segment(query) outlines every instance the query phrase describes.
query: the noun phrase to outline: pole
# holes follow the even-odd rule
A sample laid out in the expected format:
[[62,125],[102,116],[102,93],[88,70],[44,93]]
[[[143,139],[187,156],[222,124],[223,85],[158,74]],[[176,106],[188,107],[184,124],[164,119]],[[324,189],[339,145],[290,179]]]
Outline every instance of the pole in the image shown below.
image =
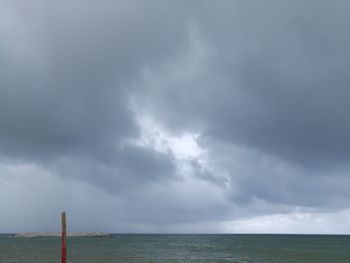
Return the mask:
[[66,245],[66,231],[67,227],[66,222],[66,213],[64,212],[61,213],[62,232],[62,250],[61,259],[61,263],[66,263],[66,256],[67,252]]

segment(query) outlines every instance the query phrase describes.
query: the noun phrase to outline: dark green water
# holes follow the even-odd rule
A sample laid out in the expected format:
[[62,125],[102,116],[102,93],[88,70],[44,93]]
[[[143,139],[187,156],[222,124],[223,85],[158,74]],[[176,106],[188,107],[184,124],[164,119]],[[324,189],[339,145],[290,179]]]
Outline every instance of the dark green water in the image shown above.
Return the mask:
[[[237,262],[282,263],[280,262],[301,263],[311,262],[318,263],[350,263],[350,236],[297,235],[115,235],[111,237],[97,238],[68,238],[68,256],[67,261],[71,263],[116,262],[188,262]],[[7,235],[0,235],[0,263],[46,263],[60,262],[60,238],[14,238]]]

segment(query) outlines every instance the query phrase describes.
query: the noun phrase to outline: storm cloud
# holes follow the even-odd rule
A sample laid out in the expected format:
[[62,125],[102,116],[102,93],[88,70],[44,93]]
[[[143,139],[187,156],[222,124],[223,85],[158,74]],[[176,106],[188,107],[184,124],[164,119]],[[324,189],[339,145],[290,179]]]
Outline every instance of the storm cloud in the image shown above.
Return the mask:
[[[200,3],[193,1],[59,1],[3,1],[0,5],[0,209],[8,212],[0,220],[0,232],[55,229],[54,219],[61,210],[67,210],[72,219],[72,228],[78,230],[99,230],[115,232],[249,232],[249,225],[257,232],[326,232],[349,233],[350,226],[336,217],[347,218],[350,196],[346,188],[349,184],[350,130],[349,81],[350,31],[349,4],[345,1],[248,1],[204,1]],[[323,222],[329,222],[329,228],[322,228]],[[27,222],[12,219],[27,217]],[[273,226],[276,222],[282,226],[274,230]],[[100,215],[89,217],[96,210]]]

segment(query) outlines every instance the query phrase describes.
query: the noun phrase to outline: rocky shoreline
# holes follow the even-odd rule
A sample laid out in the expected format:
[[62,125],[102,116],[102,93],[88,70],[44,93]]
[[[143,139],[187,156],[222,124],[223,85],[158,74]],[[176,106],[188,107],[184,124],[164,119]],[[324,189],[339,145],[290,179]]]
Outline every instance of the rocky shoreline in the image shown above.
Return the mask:
[[[25,238],[44,237],[60,237],[61,235],[61,233],[57,233],[37,232],[28,232],[24,233],[18,233],[14,235],[14,237],[21,238]],[[113,234],[108,233],[98,232],[88,232],[84,233],[67,233],[67,237],[108,237],[112,235]]]

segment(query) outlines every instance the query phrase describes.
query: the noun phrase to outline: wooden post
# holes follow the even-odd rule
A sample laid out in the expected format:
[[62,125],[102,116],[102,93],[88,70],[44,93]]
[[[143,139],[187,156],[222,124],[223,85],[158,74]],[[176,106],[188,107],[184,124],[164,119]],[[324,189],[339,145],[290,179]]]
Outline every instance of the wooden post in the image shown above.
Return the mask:
[[66,245],[66,232],[67,228],[66,221],[66,213],[64,212],[61,213],[62,232],[62,250],[61,259],[61,263],[66,263],[66,256],[67,252]]

